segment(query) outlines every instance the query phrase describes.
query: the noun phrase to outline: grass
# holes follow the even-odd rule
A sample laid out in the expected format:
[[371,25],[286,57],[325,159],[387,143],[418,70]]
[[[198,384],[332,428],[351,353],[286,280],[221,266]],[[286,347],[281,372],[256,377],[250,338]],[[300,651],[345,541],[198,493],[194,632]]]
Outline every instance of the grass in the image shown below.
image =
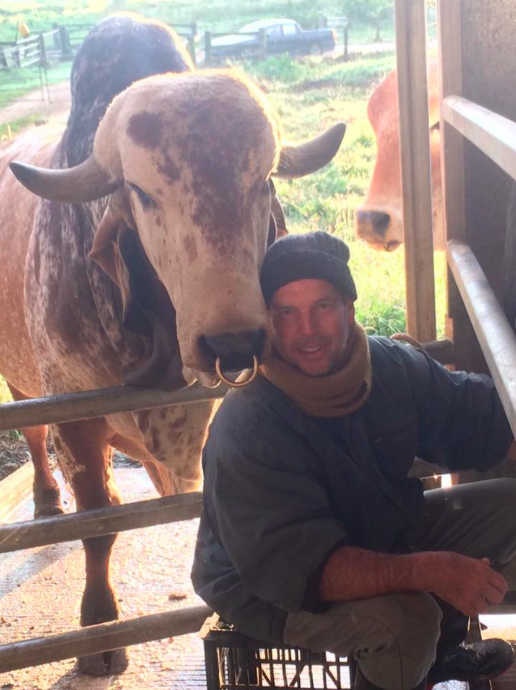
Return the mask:
[[[340,0],[260,0],[253,2],[247,0],[176,0],[172,2],[160,2],[156,0],[3,0],[0,9],[0,41],[14,41],[18,21],[25,21],[32,31],[49,29],[55,21],[60,24],[83,23],[94,23],[111,13],[124,10],[139,12],[149,17],[155,17],[172,24],[197,22],[201,31],[225,32],[235,30],[255,19],[290,16],[306,28],[313,26],[321,13],[327,16],[345,16],[345,3]],[[350,24],[350,40],[354,42],[371,42],[374,36],[374,29],[360,24]],[[386,23],[382,33],[383,40],[392,40],[393,32],[392,24]]]
[[[13,69],[6,71],[0,71],[0,108],[14,100],[33,90],[39,90],[41,86],[40,75],[38,68],[27,68],[25,69]],[[47,69],[46,76],[48,83],[54,83],[64,81],[68,79],[70,74],[71,63],[61,63]]]
[[[342,121],[348,125],[342,149],[331,164],[313,175],[292,181],[277,180],[276,187],[286,211],[290,232],[297,233],[313,230],[325,230],[336,234],[348,243],[351,253],[350,266],[358,287],[357,317],[371,334],[389,335],[406,330],[404,260],[402,248],[393,253],[377,252],[354,236],[354,211],[366,192],[376,156],[374,135],[366,116],[367,99],[374,85],[394,67],[394,55],[384,55],[380,57],[365,57],[349,63],[323,58],[293,59],[287,56],[269,58],[261,63],[240,63],[239,67],[248,73],[264,87],[281,116],[286,139],[293,141],[302,141],[317,135],[337,122]],[[445,300],[445,253],[437,253],[435,258],[438,337],[443,337]],[[6,399],[7,390],[0,380],[0,401]]]

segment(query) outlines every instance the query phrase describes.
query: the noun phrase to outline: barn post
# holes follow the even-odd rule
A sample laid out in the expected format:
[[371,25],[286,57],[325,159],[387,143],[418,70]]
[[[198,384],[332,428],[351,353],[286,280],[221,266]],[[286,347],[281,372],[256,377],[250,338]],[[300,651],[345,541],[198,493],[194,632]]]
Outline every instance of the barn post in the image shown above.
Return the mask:
[[433,229],[429,133],[426,54],[426,13],[424,0],[395,0],[400,144],[406,284],[407,332],[420,341],[435,341],[436,331],[433,247]]

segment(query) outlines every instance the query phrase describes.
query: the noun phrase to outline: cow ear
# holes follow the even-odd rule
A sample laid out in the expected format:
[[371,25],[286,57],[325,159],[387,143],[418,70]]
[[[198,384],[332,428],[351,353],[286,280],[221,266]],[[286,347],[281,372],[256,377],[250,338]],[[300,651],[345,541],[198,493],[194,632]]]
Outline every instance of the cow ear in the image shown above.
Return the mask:
[[136,233],[127,227],[119,233],[116,249],[119,259],[117,263],[118,283],[122,293],[123,311],[123,325],[128,330],[148,337],[152,335],[152,316],[156,309],[156,288],[152,269]]
[[271,200],[271,214],[274,218],[276,227],[276,232],[275,239],[279,239],[289,234],[283,209],[279,201],[278,197],[274,194]]
[[91,249],[89,254],[89,258],[96,262],[109,276],[116,283],[118,283],[117,266],[116,258],[118,237],[121,229],[134,226],[131,210],[123,190],[119,190],[110,196],[109,202],[105,212],[98,226]]

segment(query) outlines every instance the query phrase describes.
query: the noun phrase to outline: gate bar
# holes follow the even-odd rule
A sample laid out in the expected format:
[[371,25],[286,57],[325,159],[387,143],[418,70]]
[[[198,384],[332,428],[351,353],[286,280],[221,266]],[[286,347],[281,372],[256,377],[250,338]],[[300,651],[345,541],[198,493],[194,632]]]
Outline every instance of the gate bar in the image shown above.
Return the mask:
[[102,536],[128,530],[137,529],[163,524],[188,520],[199,517],[201,513],[202,503],[202,495],[199,491],[188,494],[184,494],[83,511],[67,515],[47,517],[29,521],[8,524],[0,527],[0,553],[4,553],[80,539]]
[[76,657],[80,657],[133,645],[165,638],[198,632],[207,617],[213,614],[213,610],[206,606],[197,606],[183,609],[91,626],[78,630],[60,634],[55,634],[0,646],[0,673]]
[[163,407],[171,405],[200,403],[223,397],[229,388],[221,384],[216,389],[208,389],[198,384],[183,389],[174,391],[164,391],[134,386],[121,386],[83,392],[62,394],[47,397],[0,404],[0,431],[48,424],[68,422],[81,419],[100,417],[115,413]]
[[516,181],[516,123],[479,105],[459,96],[449,96],[442,102],[442,111],[444,119],[474,144],[512,178]]
[[506,317],[470,247],[465,244],[452,240],[448,244],[448,262],[464,302],[504,408],[513,433],[516,435],[516,337]]

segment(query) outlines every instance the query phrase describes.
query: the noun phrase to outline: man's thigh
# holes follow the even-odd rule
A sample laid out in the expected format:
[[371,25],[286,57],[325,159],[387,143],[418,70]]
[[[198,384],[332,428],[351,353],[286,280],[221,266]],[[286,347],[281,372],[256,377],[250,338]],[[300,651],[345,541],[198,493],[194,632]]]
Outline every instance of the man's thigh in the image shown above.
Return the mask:
[[444,489],[437,489],[425,492],[427,503],[427,516],[418,537],[417,549],[422,551],[441,550],[453,551],[475,558],[489,558],[494,565],[502,565],[510,561],[516,553],[516,479],[495,479],[459,485]]
[[433,598],[423,593],[404,593],[387,595],[359,601],[334,603],[326,613],[314,614],[305,611],[288,615],[284,635],[284,643],[306,648],[315,652],[328,651],[340,656],[352,656],[357,660],[364,675],[378,687],[396,690],[415,687],[426,675],[435,658],[435,651],[440,629],[441,612]]

